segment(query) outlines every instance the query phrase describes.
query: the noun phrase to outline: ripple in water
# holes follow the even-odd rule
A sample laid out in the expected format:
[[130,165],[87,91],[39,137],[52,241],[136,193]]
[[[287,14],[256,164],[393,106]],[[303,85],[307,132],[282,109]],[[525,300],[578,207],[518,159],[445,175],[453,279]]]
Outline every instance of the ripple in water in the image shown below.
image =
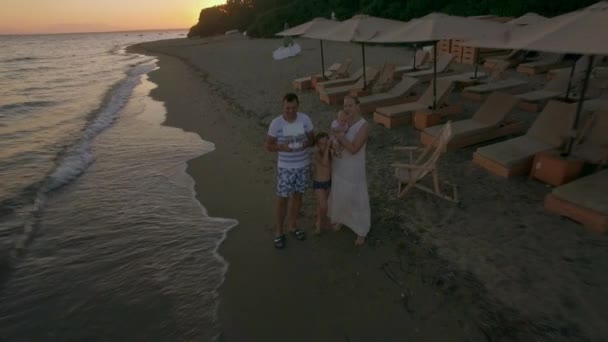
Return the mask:
[[217,335],[217,288],[221,283],[227,265],[216,252],[228,229],[237,223],[232,220],[210,218],[194,197],[193,180],[185,173],[186,161],[211,150],[213,145],[202,141],[197,135],[159,125],[164,119],[164,106],[146,96],[152,85],[147,81],[136,88],[136,92],[113,125],[95,138],[90,151],[96,160],[79,179],[51,195],[39,219],[40,228],[38,235],[3,287],[0,297],[0,329],[4,338],[11,341],[122,340],[211,340]]

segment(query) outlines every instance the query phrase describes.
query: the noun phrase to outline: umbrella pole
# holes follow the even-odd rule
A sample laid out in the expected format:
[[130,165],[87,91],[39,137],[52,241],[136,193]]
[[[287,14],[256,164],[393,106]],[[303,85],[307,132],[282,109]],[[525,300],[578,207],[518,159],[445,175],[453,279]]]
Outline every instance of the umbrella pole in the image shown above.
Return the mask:
[[436,102],[437,82],[437,69],[436,71],[437,63],[437,40],[433,45],[433,96],[433,108],[432,106],[433,111],[436,110]]
[[366,71],[365,64],[366,66],[365,55],[365,44],[363,43],[361,43],[362,50],[362,54],[363,72],[364,85],[363,88],[365,91],[367,83],[366,76]]
[[[587,68],[579,101],[577,107],[576,113],[573,124],[573,132],[578,128],[578,124],[584,101],[586,93],[593,64],[594,56],[590,54],[589,58],[589,62]],[[564,155],[565,157],[569,156],[572,150],[575,137],[571,136],[568,143],[567,149]]]
[[416,56],[417,48],[416,44],[413,44],[414,50],[413,62],[412,69],[414,72],[417,68],[416,67]]
[[572,67],[570,73],[569,80],[567,86],[565,97],[566,102],[569,98],[569,96],[571,89],[572,82],[576,65],[576,62]]
[[326,79],[324,63],[324,55],[323,44],[323,40],[319,40],[320,44],[321,57],[322,73],[322,79]]
[[474,75],[473,79],[477,79],[478,68],[479,60],[479,53],[477,53],[476,56],[475,60]]

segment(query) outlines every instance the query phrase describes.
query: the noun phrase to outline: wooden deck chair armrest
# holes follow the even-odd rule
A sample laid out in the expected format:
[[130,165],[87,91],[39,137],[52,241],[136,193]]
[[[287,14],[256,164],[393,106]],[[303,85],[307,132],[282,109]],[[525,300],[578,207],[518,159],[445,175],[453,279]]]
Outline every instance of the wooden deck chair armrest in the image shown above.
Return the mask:
[[422,166],[404,163],[400,163],[396,162],[398,163],[393,163],[392,166],[399,169],[403,169],[416,170],[425,169],[426,167],[427,166]]

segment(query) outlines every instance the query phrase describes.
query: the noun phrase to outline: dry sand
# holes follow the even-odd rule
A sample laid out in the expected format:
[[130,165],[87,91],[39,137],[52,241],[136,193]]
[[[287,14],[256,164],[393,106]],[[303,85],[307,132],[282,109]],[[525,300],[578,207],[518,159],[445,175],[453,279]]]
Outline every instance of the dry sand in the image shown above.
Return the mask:
[[[388,130],[373,124],[368,145],[368,178],[372,210],[372,227],[366,247],[359,249],[352,247],[353,235],[348,231],[327,234],[301,242],[290,239],[285,250],[277,251],[272,248],[275,168],[275,157],[261,148],[269,120],[280,113],[280,98],[291,89],[291,79],[318,71],[320,63],[318,41],[299,40],[304,52],[295,58],[274,62],[270,56],[282,40],[252,40],[236,36],[207,39],[183,39],[146,43],[135,48],[160,57],[159,69],[151,74],[151,80],[159,85],[152,96],[165,102],[169,113],[166,124],[192,131],[216,145],[216,151],[190,161],[188,171],[195,178],[198,197],[212,216],[236,218],[240,223],[229,235],[219,251],[231,265],[220,291],[221,340],[332,340],[362,341],[451,340],[457,341],[608,340],[608,326],[604,324],[608,306],[607,272],[608,260],[608,237],[590,234],[577,224],[543,212],[542,202],[550,187],[522,178],[505,181],[471,164],[474,146],[446,154],[439,165],[444,177],[459,185],[462,203],[458,206],[415,190],[404,199],[396,199],[391,163],[399,158],[390,148],[394,145],[418,145],[418,133],[410,127]],[[326,129],[338,108],[322,104],[315,92],[300,92],[301,110],[310,114],[317,129]],[[367,64],[378,66],[388,60],[409,64],[412,51],[395,47],[367,47]],[[360,47],[348,44],[326,43],[326,64],[352,56],[355,70],[359,67]],[[313,194],[306,194],[301,228],[312,229],[314,206]],[[470,116],[479,104],[466,101],[464,117]],[[516,111],[513,115],[530,123],[536,115]],[[457,93],[452,100],[462,101]]]

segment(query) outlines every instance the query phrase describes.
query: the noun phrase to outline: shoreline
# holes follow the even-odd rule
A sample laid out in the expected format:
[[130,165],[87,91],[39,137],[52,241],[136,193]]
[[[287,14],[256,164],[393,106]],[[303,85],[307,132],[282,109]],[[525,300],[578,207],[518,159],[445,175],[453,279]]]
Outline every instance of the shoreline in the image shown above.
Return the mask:
[[[332,339],[364,340],[369,339],[439,339],[448,335],[456,339],[524,339],[544,337],[586,336],[566,318],[544,317],[524,309],[515,311],[517,300],[508,306],[487,289],[489,283],[478,279],[479,272],[465,270],[445,248],[445,241],[434,239],[435,227],[446,228],[462,217],[457,210],[442,202],[430,200],[403,202],[387,197],[386,190],[391,181],[390,171],[373,169],[368,175],[372,205],[373,226],[368,246],[360,250],[353,249],[351,232],[327,233],[317,240],[309,232],[307,241],[300,242],[290,239],[285,251],[274,251],[271,243],[274,201],[274,178],[275,156],[262,150],[262,143],[269,114],[267,108],[278,107],[282,93],[272,94],[270,100],[247,107],[243,105],[243,94],[256,93],[246,85],[232,93],[234,84],[218,81],[217,73],[236,70],[203,69],[185,56],[193,50],[214,45],[218,48],[240,43],[221,38],[213,40],[182,40],[153,42],[129,48],[158,58],[159,69],[149,75],[158,86],[150,95],[167,106],[167,119],[164,124],[197,133],[202,139],[215,143],[216,150],[188,162],[187,172],[195,181],[196,198],[212,216],[235,218],[240,224],[230,230],[218,252],[230,265],[220,292],[219,317],[223,332],[220,340],[240,340],[253,337],[271,340],[288,336],[295,340]],[[388,136],[393,133],[374,127],[374,141],[368,145],[369,164],[385,160],[387,153],[380,150],[398,143],[417,144],[407,136],[405,141]],[[332,117],[333,108],[315,103],[314,94],[301,93],[301,100],[307,107],[302,111],[319,114],[313,118],[316,130]],[[424,216],[403,217],[403,212],[392,212],[397,205],[418,211],[445,211],[448,215],[438,219]],[[313,214],[313,196],[306,194],[302,211],[306,231],[311,232]],[[467,168],[465,174],[483,177],[480,171]],[[261,84],[259,94],[267,100],[269,91]],[[523,186],[519,180],[507,185],[508,190]],[[447,162],[461,163],[462,156],[454,155]],[[280,70],[280,78],[289,79],[291,75]],[[533,193],[542,193],[543,187],[535,185]],[[493,180],[481,180],[484,185],[498,183]],[[224,62],[221,57],[216,57],[210,64]],[[453,234],[455,228],[448,228],[444,234]],[[476,204],[464,202],[465,210]],[[520,210],[521,203],[511,210]],[[488,270],[489,275],[500,270]],[[232,181],[223,182],[226,176]]]

